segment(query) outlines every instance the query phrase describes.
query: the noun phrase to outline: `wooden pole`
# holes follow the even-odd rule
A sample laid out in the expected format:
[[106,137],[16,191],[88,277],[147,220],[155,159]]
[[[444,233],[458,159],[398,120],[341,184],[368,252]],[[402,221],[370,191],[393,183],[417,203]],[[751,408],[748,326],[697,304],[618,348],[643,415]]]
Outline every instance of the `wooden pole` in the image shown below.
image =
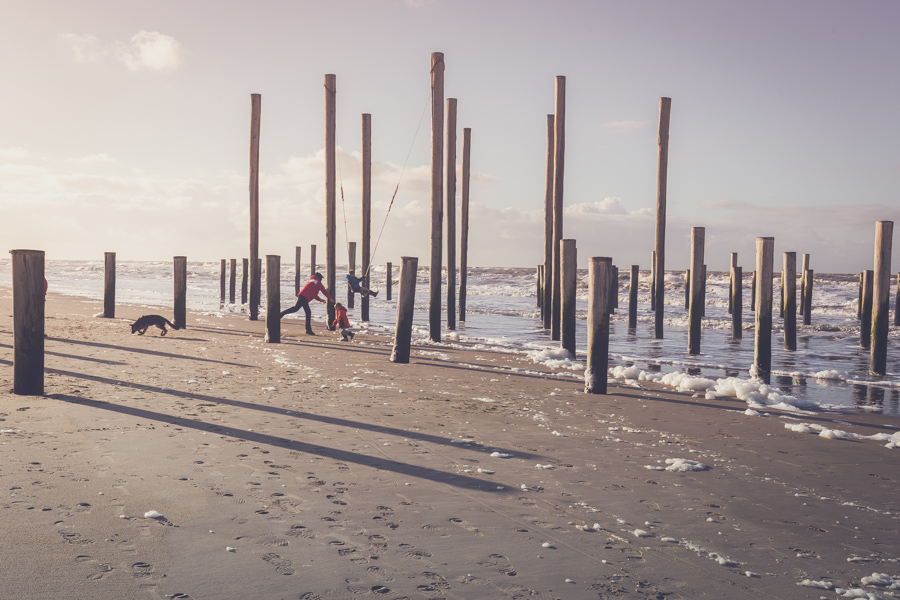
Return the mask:
[[390,301],[392,298],[392,263],[387,261],[386,266],[386,300]]
[[738,340],[742,338],[742,267],[734,265],[731,269],[731,278],[732,284],[730,292],[732,311],[732,339]]
[[115,318],[115,299],[116,277],[116,252],[105,252],[104,259],[104,307],[103,318]]
[[263,300],[261,299],[263,268],[262,263],[262,259],[261,257],[257,259],[256,270],[255,276],[256,280],[255,284],[258,291],[257,296],[257,311]]
[[656,253],[655,249],[652,253],[651,262],[651,287],[650,291],[651,301],[651,309],[655,314],[656,308]]
[[460,262],[459,275],[460,279],[459,292],[459,322],[466,322],[466,302],[467,268],[468,239],[469,225],[469,198],[471,151],[471,128],[463,128],[462,159],[461,219],[460,228]]
[[457,156],[456,152],[457,140],[457,98],[447,98],[446,159],[446,205],[447,261],[447,322],[448,330],[452,331],[456,329],[456,185],[456,168]]
[[893,221],[878,221],[876,225],[873,294],[872,331],[872,342],[870,368],[873,375],[885,375],[886,371],[889,319],[889,299],[891,264],[892,240]]
[[[371,267],[371,192],[372,154],[371,143],[372,125],[371,114],[362,114],[362,231],[361,266],[364,284],[367,289],[371,289],[370,271]],[[361,320],[365,322],[369,321],[369,297],[365,294],[361,299]]]
[[803,325],[811,325],[812,301],[812,295],[814,280],[814,270],[808,270],[803,274],[805,275],[804,294],[804,302]]
[[598,394],[607,394],[609,330],[608,292],[612,271],[612,259],[608,257],[592,257],[589,261],[588,286],[589,301],[587,322],[588,326],[587,357],[585,376],[585,393]]
[[[356,242],[348,242],[348,270],[351,275],[355,276],[356,258]],[[354,292],[348,287],[348,293],[347,308],[352,309],[354,308]]]
[[250,272],[249,283],[250,287],[249,300],[249,320],[258,320],[258,310],[261,292],[259,283],[260,279],[258,275],[259,245],[259,156],[261,105],[261,94],[251,94],[250,171],[250,245],[249,258]]
[[757,272],[754,270],[752,274],[751,285],[751,304],[750,309],[753,313],[756,309],[756,300],[757,278]]
[[771,360],[772,352],[771,339],[772,329],[773,285],[774,237],[761,237],[756,239],[756,265],[757,281],[756,290],[755,341],[754,364],[757,377],[767,384],[771,382]]
[[229,303],[234,306],[236,299],[236,259],[232,258],[230,261],[230,270],[229,293]]
[[220,307],[224,306],[226,298],[227,265],[226,259],[221,259],[220,264]]
[[409,364],[412,326],[414,309],[418,258],[414,257],[401,257],[400,289],[397,307],[397,316],[393,350],[392,351],[391,362]]
[[704,264],[702,267],[700,291],[701,297],[701,317],[704,318],[706,317],[705,309],[706,305],[706,298],[707,276],[707,266]]
[[783,275],[782,286],[784,297],[783,307],[784,311],[784,348],[788,351],[795,351],[797,347],[796,325],[797,321],[797,259],[796,252],[783,252]]
[[[575,358],[576,344],[575,336],[576,328],[576,321],[575,316],[577,251],[575,239],[564,239],[560,241],[561,273],[561,347],[569,353],[571,358]],[[609,294],[609,287],[606,292]]]
[[873,297],[874,270],[867,270],[862,272],[862,291],[860,303],[860,347],[867,350],[871,349]]
[[280,343],[280,255],[266,255],[266,328],[265,343]]
[[[731,253],[731,259],[730,270],[737,265],[737,261],[738,253]],[[728,304],[728,311],[731,315],[733,310],[732,298],[731,293],[729,293]],[[733,277],[733,273],[729,270],[730,277],[729,286],[729,290],[732,290],[734,286]]]
[[629,306],[628,329],[636,329],[637,321],[638,294],[639,288],[639,265],[631,265],[629,295]]
[[555,82],[554,154],[553,223],[553,248],[551,326],[551,340],[560,340],[561,312],[561,271],[560,242],[563,237],[564,175],[565,155],[565,89],[566,77],[557,75]]
[[[325,74],[325,143],[326,187],[326,286],[332,298],[336,298],[336,76],[332,74]],[[329,329],[334,329],[331,325],[335,318],[333,302],[327,302],[327,309]]]
[[657,210],[655,243],[656,261],[654,272],[655,297],[656,301],[655,326],[655,339],[663,339],[664,301],[665,245],[666,211],[668,147],[671,103],[671,98],[661,97],[659,103],[658,154],[657,189]]
[[443,53],[437,52],[431,54],[432,114],[431,131],[432,135],[431,158],[431,250],[429,300],[429,340],[439,342],[441,338],[441,318],[442,252],[443,186],[444,175],[443,171],[444,75],[445,66]]
[[897,276],[896,289],[895,300],[894,321],[894,325],[900,327],[900,272]]
[[857,316],[858,320],[862,320],[863,308],[864,297],[865,275],[865,271],[861,271],[858,276],[858,307]]
[[294,294],[296,296],[298,295],[301,288],[301,266],[302,246],[295,246],[295,271]]
[[698,356],[701,352],[701,335],[703,304],[703,289],[704,283],[702,279],[705,245],[705,227],[693,227],[691,231],[691,271],[690,286],[691,290],[689,312],[689,331],[688,354]]
[[554,254],[553,250],[554,236],[553,226],[554,216],[553,192],[554,188],[554,147],[555,131],[554,126],[555,118],[553,114],[547,114],[547,140],[545,182],[544,217],[544,280],[542,284],[543,295],[542,302],[542,325],[544,329],[551,329],[552,317],[552,295],[553,287],[552,283]]
[[542,265],[537,265],[536,270],[536,296],[537,306],[541,313],[541,318],[543,314],[542,303],[542,279],[543,275],[542,270],[543,269]]
[[786,302],[785,291],[785,279],[786,275],[783,268],[780,275],[779,296],[779,318],[784,318],[785,302]]
[[244,257],[242,260],[242,273],[241,296],[241,304],[244,305],[248,303],[248,289],[249,273],[248,275],[249,268],[248,264],[250,259]]
[[693,269],[685,269],[685,289],[684,308],[689,311],[690,307],[691,289],[692,283],[691,274]]
[[14,343],[13,384],[13,393],[19,395],[44,395],[45,285],[45,251],[35,250],[15,249],[10,251],[12,267],[13,299],[13,339]]
[[610,290],[611,295],[610,300],[610,313],[614,314],[619,304],[619,272],[617,266],[613,266],[613,274]]
[[799,315],[804,315],[805,300],[806,280],[806,275],[809,268],[810,255],[807,253],[802,254],[801,279]]
[[187,269],[187,260],[185,256],[174,256],[174,314],[173,323],[177,329],[184,329],[186,326],[186,291]]
[[310,256],[310,280],[317,271],[316,254],[317,252],[316,245],[311,245]]

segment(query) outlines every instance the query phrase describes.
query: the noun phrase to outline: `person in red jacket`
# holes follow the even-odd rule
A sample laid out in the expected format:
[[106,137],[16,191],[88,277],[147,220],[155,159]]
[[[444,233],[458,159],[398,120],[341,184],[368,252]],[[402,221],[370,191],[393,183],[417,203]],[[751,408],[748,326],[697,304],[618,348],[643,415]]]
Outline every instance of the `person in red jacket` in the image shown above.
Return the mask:
[[348,318],[346,309],[340,302],[335,304],[336,317],[332,323],[332,327],[336,326],[340,327],[341,334],[343,338],[343,341],[349,341],[353,339],[354,333],[350,331],[351,325]]
[[328,301],[334,302],[328,291],[321,282],[323,278],[320,273],[315,273],[310,279],[308,283],[299,291],[296,305],[279,313],[281,319],[286,315],[296,312],[302,308],[305,313],[306,334],[311,335],[315,335],[311,327],[311,310],[308,301],[315,300],[323,303],[327,301],[321,298],[318,294],[322,293]]

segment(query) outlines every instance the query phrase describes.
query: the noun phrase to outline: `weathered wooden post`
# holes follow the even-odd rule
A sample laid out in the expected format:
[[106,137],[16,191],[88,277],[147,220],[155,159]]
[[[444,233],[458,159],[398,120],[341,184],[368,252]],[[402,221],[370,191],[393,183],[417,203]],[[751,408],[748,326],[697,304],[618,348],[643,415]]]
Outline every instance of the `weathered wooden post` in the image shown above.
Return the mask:
[[[372,171],[371,144],[372,127],[371,114],[362,114],[362,232],[361,265],[363,283],[367,289],[372,289],[370,284],[371,252],[371,175]],[[365,322],[369,321],[369,296],[364,294],[361,298],[361,320]]]
[[891,264],[892,240],[893,221],[880,221],[876,222],[873,297],[872,330],[872,342],[870,368],[871,374],[882,375],[886,374],[887,348],[889,324],[889,299]]
[[310,275],[310,280],[317,271],[316,254],[316,245],[311,245],[310,256],[310,266],[311,270]]
[[751,312],[755,312],[756,308],[756,300],[757,278],[757,273],[755,270],[752,272],[751,285],[751,304],[750,308]]
[[706,317],[705,309],[706,303],[707,272],[707,266],[702,264],[701,283],[701,287],[700,291],[701,297],[701,317],[704,318]]
[[185,256],[174,256],[174,314],[173,323],[177,329],[184,329],[186,326],[186,291],[187,269],[187,260]]
[[797,275],[796,271],[797,265],[796,256],[796,252],[783,252],[783,276],[782,285],[784,297],[784,349],[790,351],[795,351],[797,347],[796,325],[797,309]]
[[[575,336],[576,326],[575,312],[576,288],[576,272],[577,260],[576,239],[564,239],[560,241],[561,273],[561,347],[569,353],[571,357],[575,358],[576,344]],[[609,286],[606,293],[609,294]]]
[[13,292],[13,338],[14,344],[13,393],[19,395],[44,395],[45,285],[45,252],[38,250],[15,249],[10,251],[11,257]]
[[456,190],[457,102],[457,98],[447,98],[446,159],[446,211],[447,245],[447,325],[449,331],[456,330]]
[[613,266],[613,275],[610,289],[611,293],[610,304],[610,313],[613,315],[618,307],[619,301],[618,290],[619,292],[619,271],[617,266]]
[[731,279],[732,283],[730,293],[732,312],[732,339],[742,339],[742,267],[738,266],[732,266],[731,271]]
[[241,301],[242,305],[248,304],[248,292],[249,270],[249,258],[242,258],[242,272],[241,295]]
[[629,306],[628,329],[636,329],[637,321],[638,294],[639,288],[639,265],[631,265],[629,295]]
[[784,318],[785,304],[786,300],[785,293],[785,273],[783,268],[780,275],[779,296],[779,318]]
[[900,326],[900,272],[897,276],[896,289],[895,301],[894,322],[894,326]]
[[692,269],[686,269],[684,279],[685,277],[685,295],[684,302],[685,300],[684,308],[689,311],[690,307],[691,290],[692,282],[691,275]]
[[[325,74],[325,146],[326,186],[326,286],[332,298],[336,298],[336,76],[332,74]],[[334,303],[328,301],[327,308],[329,329],[334,329],[331,325],[335,317]]]
[[435,52],[431,56],[431,72],[432,94],[431,102],[432,114],[431,131],[432,135],[431,156],[431,250],[429,298],[429,340],[436,342],[441,342],[441,321],[442,249],[443,189],[444,174],[443,169],[444,77],[445,66],[443,53]]
[[865,271],[861,271],[858,275],[858,302],[857,304],[858,308],[857,315],[858,321],[862,319],[864,296],[865,275]]
[[773,285],[774,237],[761,237],[756,239],[756,263],[757,283],[756,287],[755,346],[754,358],[755,376],[767,384],[771,382],[771,356],[772,352],[771,339],[772,329]]
[[[348,270],[351,275],[355,276],[356,256],[356,242],[348,242]],[[348,287],[348,291],[347,308],[354,309],[354,297],[355,295],[352,289]]]
[[860,347],[867,350],[871,348],[872,319],[873,303],[873,294],[874,270],[867,270],[862,272],[862,279],[860,305]]
[[542,301],[542,325],[544,329],[551,329],[552,323],[552,296],[553,258],[554,254],[553,250],[554,236],[553,228],[554,214],[553,196],[554,186],[554,146],[555,130],[554,126],[555,118],[553,114],[547,114],[547,141],[545,181],[544,216],[544,279],[542,283],[543,296]]
[[302,246],[295,246],[295,271],[294,294],[295,296],[298,295],[301,288],[301,264]]
[[540,310],[541,318],[543,317],[542,300],[542,275],[543,277],[542,269],[542,265],[537,265],[536,270],[536,294],[537,306]]
[[469,227],[469,203],[471,136],[471,128],[463,128],[463,142],[461,206],[460,241],[460,272],[459,301],[459,321],[466,322],[466,296],[467,274],[468,235]]
[[654,250],[651,257],[651,275],[650,273],[651,281],[650,291],[651,301],[651,309],[655,314],[656,308],[656,251]]
[[221,259],[220,264],[220,307],[224,306],[226,298],[227,265],[226,259]]
[[[737,258],[738,254],[734,251],[731,255],[731,261],[729,273],[729,290],[732,290],[734,286],[732,269],[737,265]],[[729,293],[728,304],[728,311],[731,315],[733,310],[732,297],[731,293]]]
[[562,76],[556,76],[554,132],[554,178],[553,201],[553,248],[551,326],[551,340],[560,340],[561,312],[561,271],[560,242],[563,237],[564,175],[565,156],[565,88],[566,78]]
[[811,325],[812,301],[812,296],[814,280],[814,270],[808,270],[803,274],[805,275],[804,294],[803,293],[804,301],[803,325]]
[[608,257],[592,257],[589,261],[588,286],[589,301],[587,322],[588,326],[587,357],[585,375],[585,393],[598,394],[607,394],[609,331],[608,289],[611,276],[612,259]]
[[392,263],[387,261],[386,266],[386,300],[392,300]]
[[801,279],[801,284],[799,314],[803,316],[805,307],[806,275],[809,268],[810,255],[807,253],[802,254]]
[[280,343],[280,255],[266,255],[266,328],[265,343]]
[[654,283],[656,307],[655,316],[655,339],[662,339],[663,335],[665,279],[665,239],[666,217],[667,171],[671,98],[661,97],[659,103],[658,150],[657,195],[657,208],[655,245],[656,259],[654,267]]
[[230,261],[230,270],[229,293],[229,301],[231,305],[234,305],[236,300],[236,259],[232,258]]
[[[255,274],[256,282],[255,284],[258,291],[257,296],[257,310],[261,306],[262,302],[261,298],[263,269],[262,264],[262,259],[261,257],[257,259],[256,271]],[[252,290],[252,283],[251,288]]]
[[698,356],[701,352],[701,335],[703,304],[703,291],[704,283],[702,279],[705,247],[705,227],[693,227],[691,231],[691,271],[690,284],[689,331],[688,354]]
[[250,249],[249,263],[250,269],[249,284],[250,288],[249,299],[249,320],[258,320],[258,309],[260,301],[260,278],[258,273],[259,255],[259,150],[260,137],[261,94],[251,94],[251,124],[250,147],[250,183],[249,187],[250,207]]
[[104,257],[104,305],[103,318],[115,318],[115,298],[116,276],[116,252],[105,252]]
[[400,290],[397,306],[397,317],[394,344],[392,352],[391,361],[395,363],[409,363],[412,325],[413,319],[418,258],[414,257],[401,257]]

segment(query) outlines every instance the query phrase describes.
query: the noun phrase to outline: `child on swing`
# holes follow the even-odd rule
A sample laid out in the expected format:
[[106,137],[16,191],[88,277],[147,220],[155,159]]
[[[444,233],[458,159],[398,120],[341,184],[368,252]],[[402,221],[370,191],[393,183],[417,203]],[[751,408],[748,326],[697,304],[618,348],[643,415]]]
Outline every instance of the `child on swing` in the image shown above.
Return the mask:
[[343,340],[341,341],[351,341],[355,335],[351,330],[350,332],[351,325],[348,318],[346,309],[340,302],[335,304],[336,317],[331,326],[339,326]]
[[360,293],[364,297],[371,295],[373,297],[377,297],[377,291],[371,291],[361,283],[365,279],[356,277],[348,273],[346,277],[351,290],[355,293]]

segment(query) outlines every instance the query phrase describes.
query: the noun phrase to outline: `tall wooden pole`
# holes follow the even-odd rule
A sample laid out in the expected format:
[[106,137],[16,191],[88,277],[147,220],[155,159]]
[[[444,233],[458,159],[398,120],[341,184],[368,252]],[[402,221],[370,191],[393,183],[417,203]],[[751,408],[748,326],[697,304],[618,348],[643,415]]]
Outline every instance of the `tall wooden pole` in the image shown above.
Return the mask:
[[870,369],[873,374],[880,375],[886,374],[887,349],[889,322],[889,301],[891,262],[893,221],[879,221],[876,223],[873,295],[872,330],[872,341]]
[[756,287],[755,342],[754,363],[757,377],[767,384],[771,382],[771,364],[772,348],[771,344],[772,326],[774,241],[774,237],[761,237],[756,239],[756,266],[757,280]]
[[229,303],[234,305],[236,301],[236,264],[237,262],[235,258],[231,258],[230,261],[230,270],[229,293]]
[[589,262],[588,285],[589,304],[587,322],[588,326],[587,357],[585,376],[585,393],[600,394],[607,394],[608,385],[609,313],[608,305],[610,280],[612,276],[612,259],[608,257],[592,257]]
[[431,158],[431,241],[429,303],[429,337],[431,341],[439,342],[441,338],[441,321],[442,247],[443,191],[443,171],[444,73],[445,67],[443,53],[436,52],[431,54],[431,76],[432,96],[431,100],[432,116],[431,131],[432,135]]
[[688,354],[698,356],[701,352],[701,334],[703,307],[703,269],[705,246],[705,227],[693,227],[691,233],[691,271],[690,284],[689,331]]
[[[737,266],[738,253],[731,253],[731,259],[730,270]],[[729,293],[728,304],[728,311],[731,315],[733,310],[732,297],[731,293]],[[731,270],[729,271],[730,277],[729,286],[729,290],[733,289],[733,274]]]
[[[355,276],[356,258],[356,242],[348,242],[348,270],[351,275]],[[355,295],[352,289],[348,287],[348,291],[347,308],[354,309],[354,297]]]
[[174,311],[173,323],[177,329],[184,329],[186,326],[186,296],[187,260],[185,256],[174,256],[174,275],[173,279],[174,289]]
[[577,283],[576,270],[577,264],[576,239],[564,239],[560,241],[561,273],[561,348],[569,352],[570,356],[574,359],[576,350],[576,320],[575,315],[576,305],[575,301]]
[[14,343],[13,384],[13,393],[19,395],[43,395],[44,391],[45,285],[45,251],[17,249],[9,251],[12,255],[13,309],[13,339]]
[[742,267],[734,265],[731,269],[731,278],[732,284],[730,294],[732,309],[732,339],[742,339]]
[[[325,74],[325,146],[326,180],[326,286],[332,298],[336,298],[336,76],[332,74]],[[329,330],[335,318],[334,304],[328,301],[327,308]]]
[[629,306],[628,329],[635,329],[637,324],[638,293],[639,289],[639,265],[631,265],[629,295]]
[[863,282],[861,287],[862,291],[860,302],[860,348],[870,350],[871,346],[873,298],[874,270],[867,270],[862,273],[862,278]]
[[552,302],[551,307],[551,340],[559,340],[561,323],[561,270],[560,242],[563,238],[564,175],[565,155],[565,90],[566,78],[562,76],[556,76],[554,135],[553,226]]
[[280,343],[280,255],[266,255],[266,328],[265,343]]
[[666,97],[661,97],[659,103],[658,150],[657,193],[657,211],[655,245],[656,259],[654,267],[654,278],[656,311],[655,316],[655,339],[662,339],[663,335],[665,280],[665,239],[666,217],[667,181],[667,172],[671,99]]
[[554,234],[553,230],[554,214],[553,196],[554,184],[554,145],[555,131],[554,127],[555,117],[550,113],[547,117],[547,139],[545,185],[544,216],[544,263],[542,287],[542,325],[544,329],[551,329],[552,311],[552,297],[553,253]]
[[808,270],[804,272],[804,286],[803,301],[804,305],[803,318],[803,325],[811,325],[812,301],[812,296],[814,280],[814,270]]
[[301,266],[302,246],[295,246],[295,274],[294,295],[296,296],[299,292],[301,288]]
[[457,98],[447,98],[446,153],[446,209],[447,249],[447,322],[448,330],[456,330],[456,182],[456,168],[457,156],[456,152],[457,140],[456,130],[457,126]]
[[391,362],[408,364],[410,356],[411,337],[414,307],[418,258],[414,257],[401,257],[400,292],[397,307],[397,316],[393,350],[392,351]]
[[459,321],[466,322],[466,296],[467,274],[468,237],[469,225],[469,196],[470,174],[471,132],[471,128],[463,128],[462,161],[461,219],[460,228],[460,275],[459,298]]
[[783,303],[784,313],[784,350],[793,351],[797,349],[797,337],[796,333],[797,311],[797,275],[796,271],[797,265],[796,256],[796,252],[783,252],[783,271],[784,275],[782,285],[784,297]]
[[806,303],[805,300],[806,280],[807,272],[809,268],[810,255],[807,253],[802,254],[801,277],[801,284],[799,314],[803,315]]
[[[361,270],[365,287],[371,289],[370,281],[371,239],[371,176],[372,168],[371,143],[372,127],[371,114],[362,114],[362,227]],[[369,321],[369,296],[364,294],[361,298],[361,320],[365,322]]]
[[104,307],[103,318],[115,318],[115,298],[116,276],[116,252],[105,252],[104,261]]
[[251,94],[250,169],[250,182],[249,187],[250,209],[250,254],[249,258],[250,272],[249,282],[250,287],[249,300],[250,320],[257,320],[260,297],[260,291],[258,271],[259,247],[259,152],[261,108],[261,94]]

